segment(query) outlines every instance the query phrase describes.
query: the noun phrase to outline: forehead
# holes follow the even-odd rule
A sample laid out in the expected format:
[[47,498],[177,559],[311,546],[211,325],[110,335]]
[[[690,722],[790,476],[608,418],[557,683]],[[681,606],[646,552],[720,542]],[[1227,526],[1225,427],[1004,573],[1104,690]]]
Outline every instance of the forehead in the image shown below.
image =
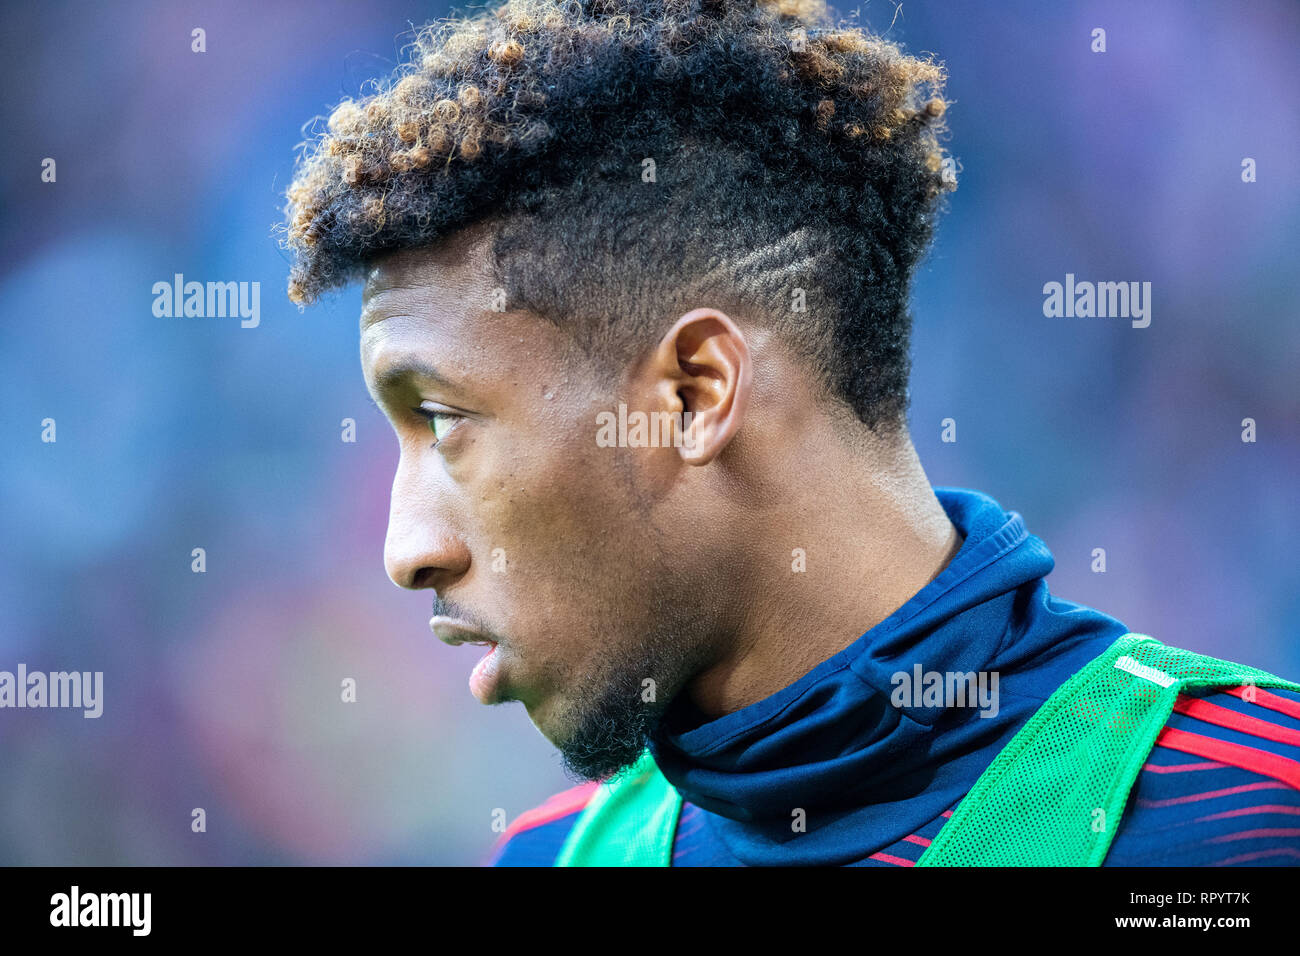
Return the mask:
[[367,271],[362,296],[361,329],[363,335],[371,325],[388,317],[396,305],[403,307],[426,305],[432,301],[451,298],[469,304],[489,296],[492,284],[488,256],[490,248],[485,238],[458,237],[436,245],[396,251],[372,261]]
[[465,345],[470,338],[485,331],[483,323],[474,321],[491,302],[492,283],[485,245],[459,239],[432,246],[398,251],[375,260],[368,269],[363,289],[360,328],[363,360],[374,358],[376,353],[433,346],[444,352],[457,343]]
[[475,235],[462,234],[437,246],[398,251],[373,262],[366,275],[361,315],[361,359],[368,383],[378,383],[389,371],[414,364],[437,368],[444,379],[489,388],[493,382],[520,383],[522,379],[553,375],[556,369],[567,366],[573,342],[553,324],[525,310],[496,311],[494,298],[500,291],[490,266],[488,238],[480,232]]

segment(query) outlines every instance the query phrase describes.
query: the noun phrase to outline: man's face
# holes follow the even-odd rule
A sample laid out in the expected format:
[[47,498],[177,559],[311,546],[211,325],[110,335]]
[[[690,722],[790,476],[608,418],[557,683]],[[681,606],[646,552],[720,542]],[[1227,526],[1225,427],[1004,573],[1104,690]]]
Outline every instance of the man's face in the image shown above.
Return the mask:
[[630,373],[615,384],[602,384],[597,368],[574,346],[569,333],[530,313],[493,311],[493,283],[483,245],[463,241],[393,254],[377,263],[366,278],[360,352],[367,386],[395,429],[400,444],[385,551],[387,573],[400,587],[435,590],[433,630],[442,640],[496,644],[473,673],[471,689],[484,704],[520,700],[538,729],[560,749],[570,773],[592,780],[634,760],[669,699],[708,661],[715,622],[708,582],[720,569],[705,556],[706,515],[680,506],[691,471],[672,448],[601,448],[597,442],[597,413],[653,401],[650,382]]

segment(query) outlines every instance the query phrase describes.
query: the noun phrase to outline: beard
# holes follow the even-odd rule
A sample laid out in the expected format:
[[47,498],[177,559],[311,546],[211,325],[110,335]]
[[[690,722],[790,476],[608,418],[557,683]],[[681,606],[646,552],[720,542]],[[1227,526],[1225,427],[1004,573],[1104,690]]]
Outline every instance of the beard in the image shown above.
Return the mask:
[[[670,703],[707,660],[707,644],[699,616],[687,612],[668,594],[659,594],[651,602],[653,627],[635,638],[606,642],[609,653],[581,676],[569,668],[551,674],[553,683],[564,688],[570,702],[559,724],[566,729],[558,736],[546,734],[560,752],[563,771],[570,778],[581,782],[602,780],[634,764],[644,751]],[[432,613],[466,620],[487,638],[509,646],[509,642],[468,609],[454,601],[439,596],[434,599]],[[519,699],[508,694],[499,703]]]
[[561,755],[564,772],[572,779],[586,781],[602,780],[634,764],[646,748],[669,705],[704,664],[707,644],[700,632],[700,619],[686,614],[673,602],[660,600],[651,619],[660,622],[638,639],[611,644],[610,653],[597,672],[566,683],[571,701],[563,722],[568,729],[561,740],[554,741]]

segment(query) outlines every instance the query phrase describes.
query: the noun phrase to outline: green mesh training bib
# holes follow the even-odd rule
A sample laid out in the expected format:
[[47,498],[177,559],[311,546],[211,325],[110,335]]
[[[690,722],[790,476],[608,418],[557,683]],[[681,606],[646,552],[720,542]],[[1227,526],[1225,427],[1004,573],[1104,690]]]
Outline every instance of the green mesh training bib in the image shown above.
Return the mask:
[[554,866],[669,866],[682,799],[679,793],[663,776],[647,749],[632,767],[616,778],[601,784],[576,821],[555,861]]
[[[1057,689],[995,758],[918,861],[917,866],[1100,866],[1109,849],[1133,784],[1181,690],[1243,685],[1300,690],[1300,685],[1258,669],[1168,646],[1148,636],[1129,632]],[[681,797],[645,752],[634,767],[601,785],[577,819],[554,863],[558,866],[670,866]]]

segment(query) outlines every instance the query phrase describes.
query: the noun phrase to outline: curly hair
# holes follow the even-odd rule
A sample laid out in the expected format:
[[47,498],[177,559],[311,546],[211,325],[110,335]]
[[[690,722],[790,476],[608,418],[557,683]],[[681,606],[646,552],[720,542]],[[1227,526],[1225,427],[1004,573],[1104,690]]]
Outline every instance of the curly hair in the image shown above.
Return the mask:
[[301,305],[361,277],[368,264],[385,253],[433,244],[457,229],[481,221],[493,224],[492,267],[510,303],[571,330],[588,350],[626,359],[650,344],[647,334],[664,331],[682,306],[728,302],[781,336],[804,357],[826,393],[843,399],[871,429],[899,427],[906,418],[911,318],[907,307],[912,273],[932,237],[934,213],[953,181],[940,141],[946,107],[943,67],[859,29],[832,25],[823,0],[512,0],[493,10],[436,22],[417,32],[411,59],[361,98],[342,101],[303,149],[287,197],[284,245],[294,254],[288,297]]

